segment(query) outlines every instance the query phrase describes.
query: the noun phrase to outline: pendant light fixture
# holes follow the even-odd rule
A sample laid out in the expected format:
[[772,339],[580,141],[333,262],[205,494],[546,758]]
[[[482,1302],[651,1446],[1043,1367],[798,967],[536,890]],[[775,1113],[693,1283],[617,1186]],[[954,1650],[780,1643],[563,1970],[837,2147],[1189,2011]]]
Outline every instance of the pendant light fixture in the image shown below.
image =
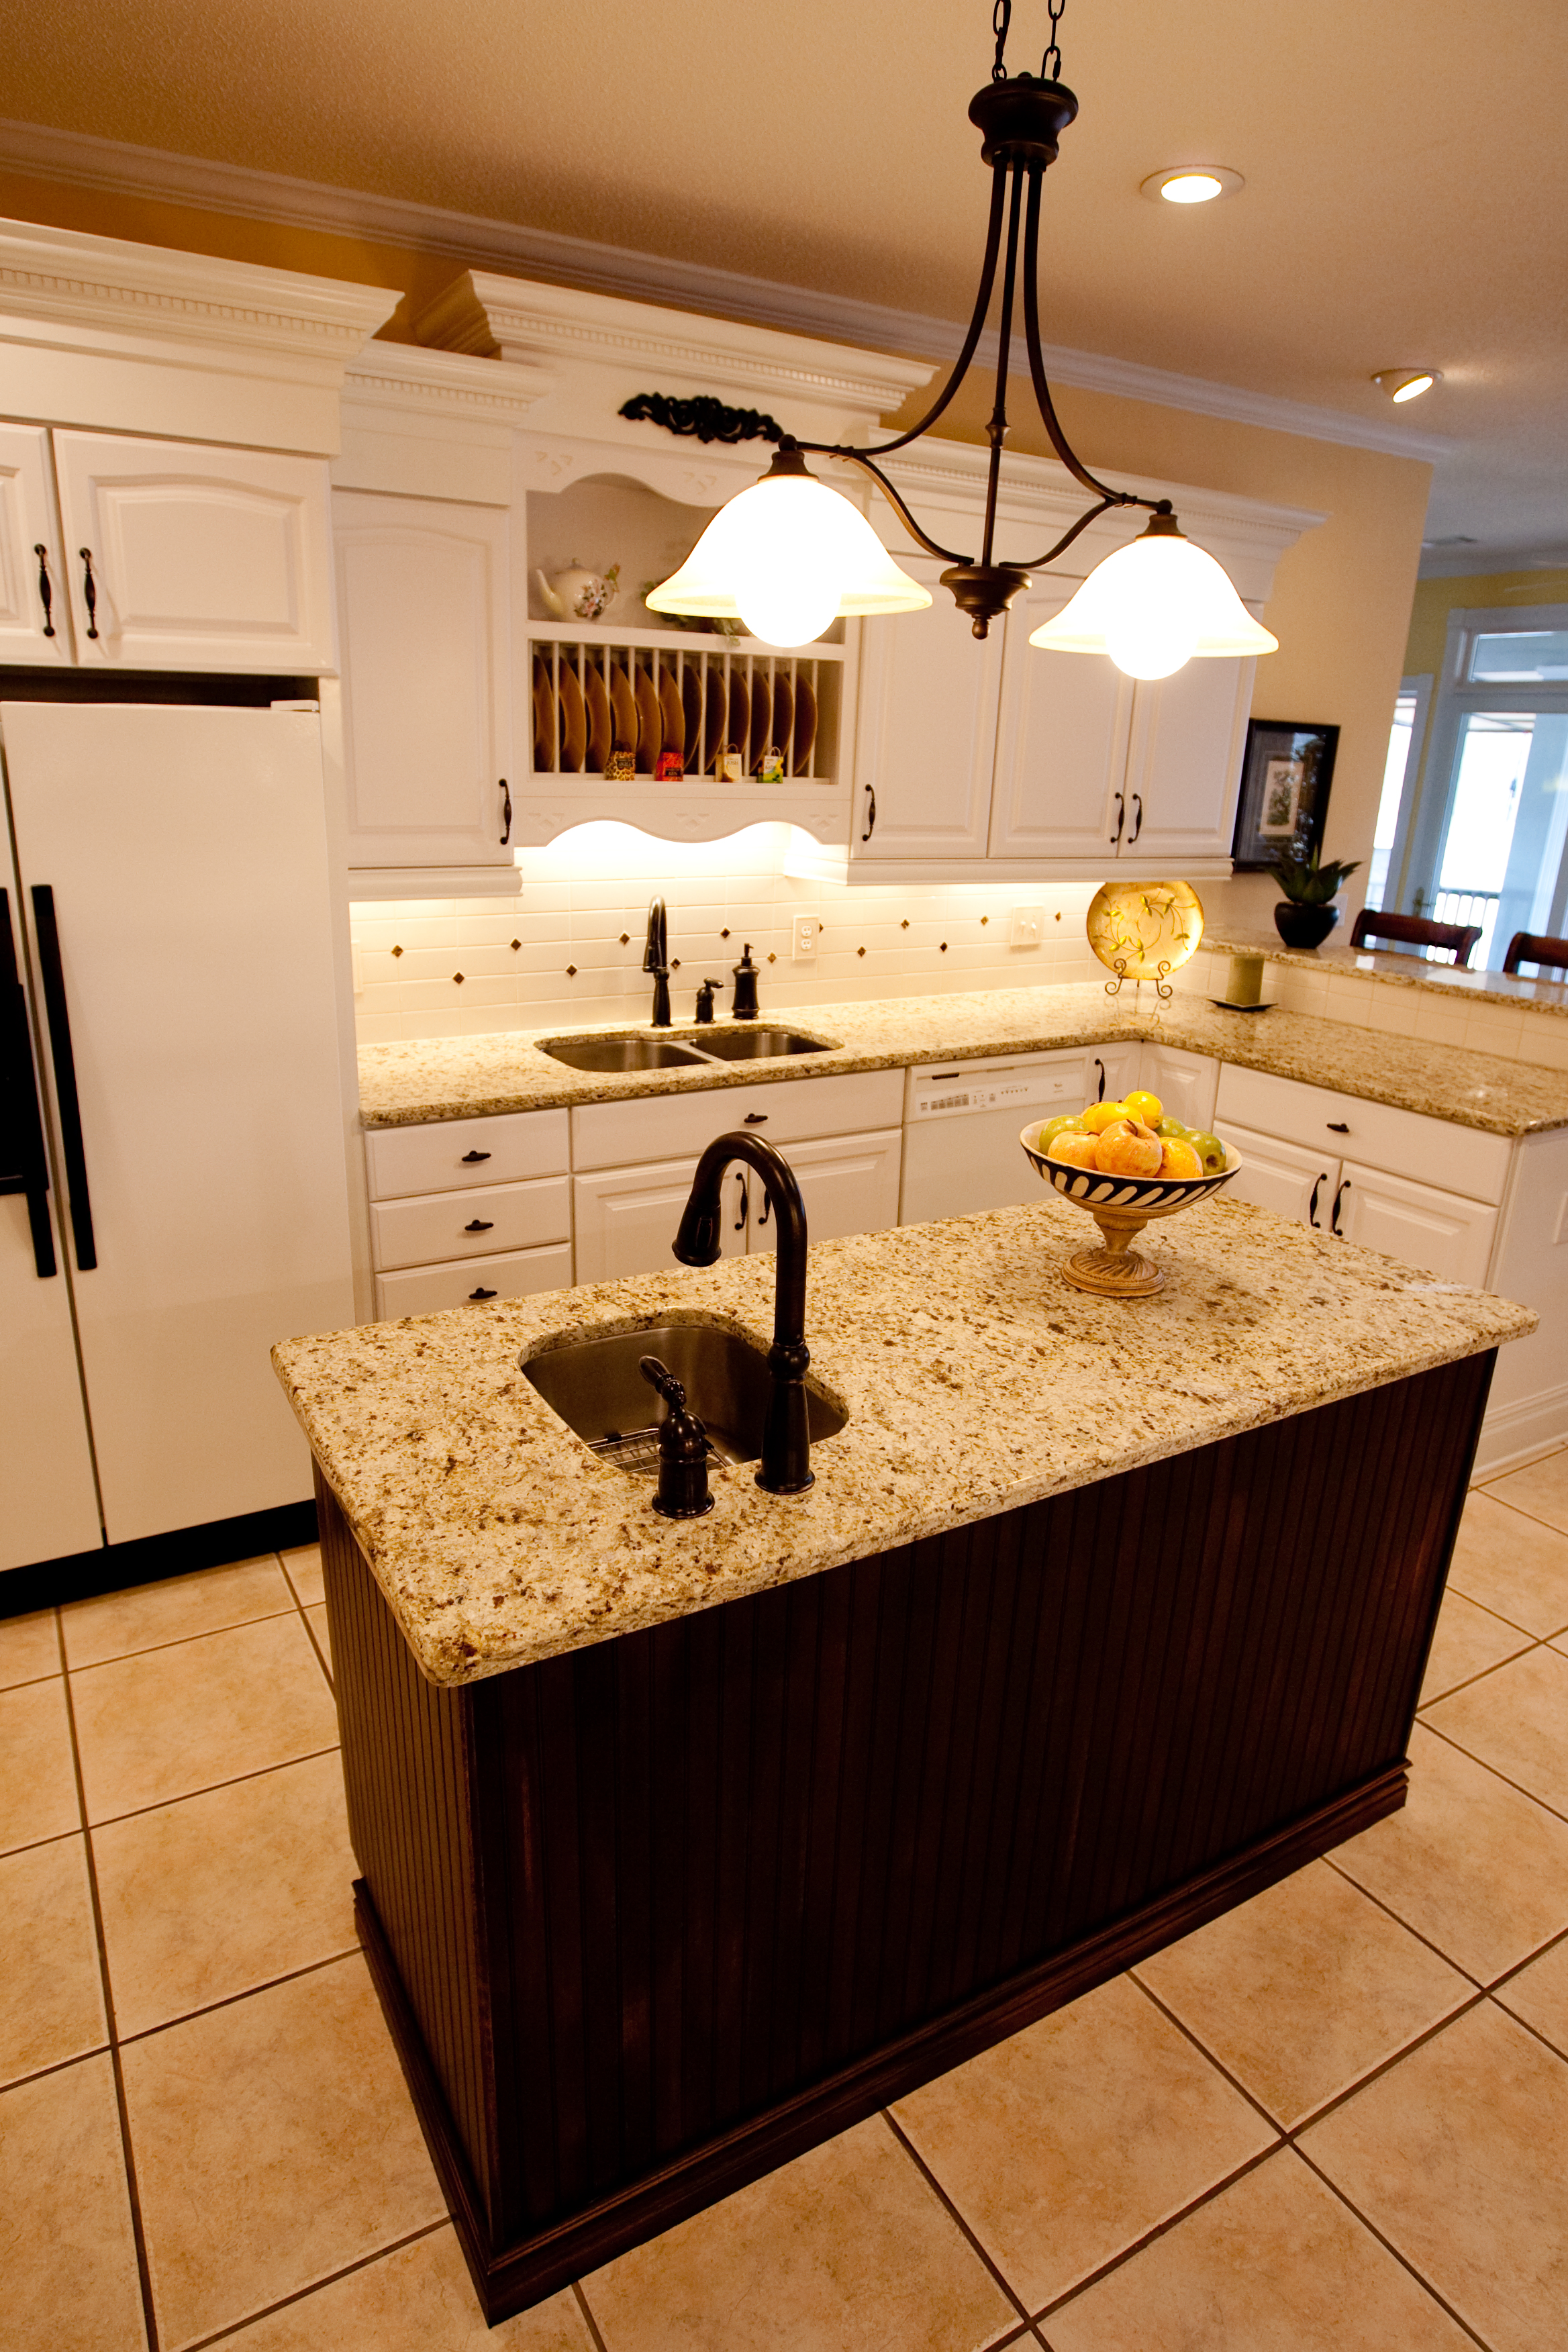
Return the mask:
[[[740,619],[758,637],[785,647],[810,642],[837,617],[915,611],[931,604],[930,593],[900,569],[851,501],[809,473],[807,453],[851,462],[873,479],[919,545],[948,565],[940,577],[981,638],[1032,582],[1032,572],[1053,562],[1100,517],[1115,509],[1143,509],[1152,517],[1145,532],[1098,565],[1062,612],[1032,634],[1029,643],[1053,650],[1106,652],[1131,676],[1165,677],[1193,656],[1273,652],[1279,642],[1248,615],[1221,566],[1182,535],[1170,504],[1110,487],[1091,473],[1072,451],[1056,413],[1041,352],[1038,314],[1039,215],[1042,179],[1079,105],[1062,81],[1058,28],[1066,0],[1047,0],[1052,34],[1038,74],[1008,75],[1004,59],[1013,0],[994,0],[995,58],[991,79],[968,108],[993,175],[987,241],[973,314],[953,370],[931,408],[910,430],[871,448],[783,439],[768,473],[719,511],[679,571],[645,598],[652,611]],[[973,556],[942,546],[924,530],[877,461],[910,446],[936,425],[968,373],[991,308],[1000,260],[1002,270],[994,403],[987,431],[990,453],[981,546]],[[1049,549],[1021,562],[997,561],[994,541],[1021,249],[1023,340],[1037,404],[1052,449],[1095,502]]]

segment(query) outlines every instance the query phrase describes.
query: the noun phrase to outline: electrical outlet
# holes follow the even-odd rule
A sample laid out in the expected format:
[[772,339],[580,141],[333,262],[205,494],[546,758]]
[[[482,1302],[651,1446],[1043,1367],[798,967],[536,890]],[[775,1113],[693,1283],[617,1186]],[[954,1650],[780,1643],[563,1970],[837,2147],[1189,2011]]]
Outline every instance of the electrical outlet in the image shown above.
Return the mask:
[[1043,941],[1046,915],[1043,907],[1019,907],[1012,911],[1010,944],[1014,948],[1039,946]]
[[821,925],[819,918],[814,915],[797,915],[794,919],[792,955],[794,960],[811,960],[816,956]]

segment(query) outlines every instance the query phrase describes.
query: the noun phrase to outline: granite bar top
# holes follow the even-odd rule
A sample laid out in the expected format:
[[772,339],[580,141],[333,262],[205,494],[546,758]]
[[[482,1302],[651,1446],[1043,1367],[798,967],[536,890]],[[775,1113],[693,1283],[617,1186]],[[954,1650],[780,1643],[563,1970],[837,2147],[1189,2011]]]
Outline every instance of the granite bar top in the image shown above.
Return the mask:
[[849,1415],[844,1430],[813,1448],[814,1488],[797,1498],[763,1496],[749,1465],[715,1467],[713,1512],[693,1523],[668,1523],[651,1511],[651,1486],[598,1460],[543,1403],[518,1365],[559,1336],[651,1327],[670,1318],[739,1327],[764,1350],[772,1329],[773,1258],[757,1256],[279,1343],[273,1362],[311,1446],[424,1673],[434,1683],[460,1684],[617,1636],[1080,1486],[1524,1336],[1537,1318],[1512,1302],[1432,1279],[1223,1195],[1144,1230],[1139,1246],[1164,1266],[1166,1291],[1135,1304],[1087,1297],[1062,1280],[1062,1259],[1095,1237],[1085,1213],[1048,1192],[1037,1205],[830,1242],[811,1249],[807,1311],[810,1375]]
[[[542,1053],[538,1039],[562,1032],[513,1032],[366,1046],[359,1054],[362,1122],[375,1128],[759,1083],[805,1080],[835,1073],[1147,1039],[1510,1138],[1568,1125],[1568,1072],[1271,1008],[1260,1013],[1230,1013],[1182,991],[1162,1006],[1149,986],[1109,998],[1100,983],[1088,982],[778,1009],[769,1016],[831,1045],[826,1053],[694,1069],[616,1075],[575,1072]],[[626,1024],[573,1034],[633,1034]],[[703,1032],[677,1029],[664,1034],[701,1039]]]
[[1559,982],[1429,962],[1416,952],[1350,948],[1349,943],[1330,941],[1314,950],[1291,949],[1274,932],[1245,933],[1205,929],[1202,945],[1211,953],[1260,956],[1274,963],[1357,978],[1373,978],[1402,987],[1426,991],[1468,1004],[1492,1004],[1517,1011],[1529,1009],[1568,1017],[1568,987]]

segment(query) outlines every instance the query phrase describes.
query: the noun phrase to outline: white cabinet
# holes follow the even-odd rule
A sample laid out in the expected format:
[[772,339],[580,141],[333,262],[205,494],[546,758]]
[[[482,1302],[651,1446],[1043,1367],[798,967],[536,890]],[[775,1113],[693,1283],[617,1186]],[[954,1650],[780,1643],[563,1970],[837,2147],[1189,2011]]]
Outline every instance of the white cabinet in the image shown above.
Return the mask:
[[68,666],[73,658],[66,568],[63,562],[47,427],[0,423],[0,663]]
[[[879,1132],[791,1144],[784,1154],[796,1178],[805,1208],[809,1238],[813,1244],[861,1233],[887,1230],[898,1223],[902,1139],[901,1128]],[[772,1214],[762,1182],[752,1172],[749,1176],[750,1212],[748,1246],[752,1252],[775,1246]]]
[[931,609],[865,624],[861,650],[858,728],[851,813],[851,857],[870,864],[898,859],[983,859],[990,825],[1002,647],[999,631],[982,643],[937,579],[943,565],[930,557],[900,554],[899,562],[934,595]]
[[1496,1208],[1347,1160],[1341,1165],[1329,1220],[1331,1228],[1347,1240],[1433,1272],[1440,1280],[1478,1287],[1485,1286],[1498,1221]]
[[1047,653],[1027,644],[1030,633],[1059,612],[1081,583],[1052,576],[1021,595],[1005,617],[1000,732],[988,845],[992,857],[1106,860],[1114,855],[1118,835],[1126,832],[1126,770],[1134,700],[1134,683],[1103,656]]
[[[677,1265],[671,1246],[691,1189],[698,1160],[694,1158],[579,1175],[574,1179],[574,1270],[578,1284],[616,1279],[636,1274],[668,1270]],[[721,1188],[721,1252],[725,1257],[744,1255],[748,1247],[749,1198],[744,1171],[737,1166],[728,1171]]]
[[1125,824],[1116,848],[1119,858],[1135,857],[1144,866],[1184,876],[1214,860],[1229,861],[1255,666],[1252,659],[1195,658],[1166,680],[1137,682],[1127,763]]
[[351,868],[416,869],[444,866],[515,869],[510,842],[511,729],[510,676],[510,604],[506,515],[489,508],[339,491],[332,507],[339,612],[343,636],[345,761],[348,786]]
[[1127,1044],[1101,1044],[1089,1047],[1084,1058],[1084,1103],[1121,1099],[1127,1092],[1140,1084],[1142,1047],[1136,1040]]
[[1250,1202],[1321,1231],[1327,1231],[1339,1177],[1339,1161],[1333,1156],[1315,1152],[1305,1147],[1271,1138],[1226,1121],[1222,1139],[1238,1153],[1245,1164],[1226,1188],[1225,1198]]
[[77,660],[89,667],[240,672],[312,673],[335,667],[327,516],[328,476],[323,459],[57,429],[52,436]]
[[568,1118],[564,1110],[553,1109],[426,1123],[366,1132],[365,1146],[377,1313],[383,1318],[421,1314],[566,1286],[572,1279]]
[[1220,1065],[1211,1057],[1147,1041],[1142,1046],[1138,1085],[1158,1096],[1167,1115],[1197,1132],[1212,1130]]

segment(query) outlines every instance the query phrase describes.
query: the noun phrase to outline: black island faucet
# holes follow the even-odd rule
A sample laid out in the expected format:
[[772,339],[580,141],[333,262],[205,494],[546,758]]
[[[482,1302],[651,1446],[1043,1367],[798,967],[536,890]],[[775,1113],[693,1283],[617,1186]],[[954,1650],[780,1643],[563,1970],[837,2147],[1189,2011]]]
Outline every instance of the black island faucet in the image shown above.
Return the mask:
[[714,1139],[700,1156],[672,1250],[678,1261],[694,1267],[713,1265],[721,1255],[721,1185],[728,1164],[741,1160],[762,1178],[771,1207],[777,1236],[773,1339],[767,1359],[772,1383],[756,1485],[766,1492],[782,1495],[802,1493],[815,1483],[809,1462],[808,1411],[804,1375],[811,1359],[804,1339],[807,1253],[807,1219],[797,1181],[786,1160],[774,1146],[747,1131],[733,1131]]

